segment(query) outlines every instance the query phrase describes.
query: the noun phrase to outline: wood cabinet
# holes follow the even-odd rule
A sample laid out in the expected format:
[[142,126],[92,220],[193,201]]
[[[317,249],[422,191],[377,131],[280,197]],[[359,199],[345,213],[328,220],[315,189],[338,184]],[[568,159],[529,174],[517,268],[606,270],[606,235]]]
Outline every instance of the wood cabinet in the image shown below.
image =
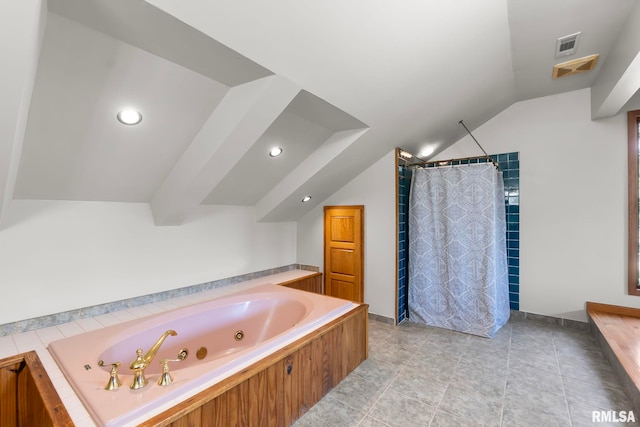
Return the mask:
[[0,426],[5,427],[32,426],[45,427],[52,426],[65,427],[74,425],[70,418],[35,351],[31,351],[13,356],[0,360]]

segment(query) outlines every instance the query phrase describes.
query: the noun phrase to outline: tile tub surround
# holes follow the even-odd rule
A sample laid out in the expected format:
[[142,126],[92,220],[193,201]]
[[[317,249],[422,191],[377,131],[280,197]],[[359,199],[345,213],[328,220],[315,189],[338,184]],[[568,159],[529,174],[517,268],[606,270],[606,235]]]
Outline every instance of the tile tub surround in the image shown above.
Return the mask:
[[337,426],[383,427],[408,426],[489,426],[520,427],[563,426],[572,427],[622,424],[592,423],[592,411],[629,411],[633,409],[621,385],[590,332],[537,319],[511,318],[492,340],[407,322],[395,326],[369,319],[369,358],[293,425],[297,427]]
[[299,264],[293,264],[279,267],[231,277],[204,283],[132,298],[74,310],[49,315],[6,324],[0,325],[0,337],[22,332],[39,329],[69,322],[75,320],[92,317],[143,305],[162,301],[181,296],[219,288],[280,273],[296,270],[301,270],[311,272],[320,272],[318,267]]
[[0,358],[29,351],[35,350],[73,421],[77,427],[94,427],[95,424],[46,348],[49,342],[96,329],[147,316],[168,310],[183,307],[267,283],[282,283],[307,276],[314,273],[312,270],[290,270],[237,283],[233,286],[226,286],[183,295],[176,297],[94,316],[82,318],[43,328],[10,335],[0,336]]

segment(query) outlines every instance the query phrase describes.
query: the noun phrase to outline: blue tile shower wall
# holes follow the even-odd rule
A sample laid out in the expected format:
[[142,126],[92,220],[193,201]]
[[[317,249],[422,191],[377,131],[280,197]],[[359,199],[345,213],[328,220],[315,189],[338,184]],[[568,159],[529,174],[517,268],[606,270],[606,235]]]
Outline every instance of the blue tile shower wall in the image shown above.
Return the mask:
[[408,304],[407,282],[408,240],[408,200],[411,177],[411,170],[399,165],[398,178],[398,183],[399,187],[398,196],[399,209],[398,228],[398,287],[398,309],[397,318],[398,324],[407,318]]
[[519,153],[516,152],[501,154],[491,155],[492,159],[498,163],[499,167],[503,174],[503,178],[505,191],[505,202],[507,233],[506,239],[507,243],[507,257],[509,276],[509,294],[510,306],[512,310],[519,310],[519,259],[520,255],[519,250],[520,215],[519,208],[520,189],[519,188]]
[[[519,311],[519,233],[520,229],[519,206],[520,191],[519,186],[519,152],[489,155],[499,166],[499,170],[502,171],[505,191],[505,208],[507,228],[506,234],[510,309]],[[406,272],[408,249],[407,231],[408,211],[408,197],[412,171],[401,166],[399,170],[399,252],[398,256],[399,262],[398,287],[398,322],[403,321],[407,316],[408,307],[407,298],[407,281]],[[460,160],[452,161],[453,165],[473,163],[486,163],[488,159],[480,159]],[[427,167],[436,167],[435,163]]]

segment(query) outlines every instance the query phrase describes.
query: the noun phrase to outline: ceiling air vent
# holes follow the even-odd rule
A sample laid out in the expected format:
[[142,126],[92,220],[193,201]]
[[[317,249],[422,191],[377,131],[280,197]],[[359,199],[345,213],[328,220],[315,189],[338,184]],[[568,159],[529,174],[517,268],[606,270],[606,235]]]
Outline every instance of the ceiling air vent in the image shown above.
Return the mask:
[[570,55],[576,52],[578,42],[581,32],[578,32],[573,34],[559,38],[557,39],[556,52],[556,57],[558,57]]

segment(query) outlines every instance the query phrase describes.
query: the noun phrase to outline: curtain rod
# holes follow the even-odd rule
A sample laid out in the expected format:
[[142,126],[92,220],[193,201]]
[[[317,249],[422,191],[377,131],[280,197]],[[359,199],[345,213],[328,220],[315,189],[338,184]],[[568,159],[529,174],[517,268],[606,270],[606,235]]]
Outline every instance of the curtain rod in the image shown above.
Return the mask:
[[[461,158],[456,158],[444,160],[426,161],[416,157],[411,153],[403,149],[400,151],[410,154],[419,160],[416,162],[411,162],[411,160],[406,158],[401,155],[397,157],[406,163],[406,167],[414,166],[421,168],[428,165],[445,166],[451,166],[453,162],[468,162],[472,160],[478,160],[482,159],[488,161],[485,163],[492,163],[498,169],[498,164],[491,158],[483,155],[481,156],[476,156]],[[464,164],[478,164],[476,163],[461,163]]]
[[[481,150],[484,154],[481,156],[475,156],[463,158],[457,158],[446,160],[442,160],[428,161],[424,160],[413,154],[401,148],[399,158],[409,164],[409,166],[424,166],[432,164],[443,166],[450,164],[455,161],[466,161],[478,159],[486,159],[494,165],[498,170],[498,164],[487,153],[464,123],[462,119],[458,123],[464,127],[464,128]],[[402,156],[402,152],[409,154],[411,158],[418,159],[418,162],[411,163],[410,160]]]

